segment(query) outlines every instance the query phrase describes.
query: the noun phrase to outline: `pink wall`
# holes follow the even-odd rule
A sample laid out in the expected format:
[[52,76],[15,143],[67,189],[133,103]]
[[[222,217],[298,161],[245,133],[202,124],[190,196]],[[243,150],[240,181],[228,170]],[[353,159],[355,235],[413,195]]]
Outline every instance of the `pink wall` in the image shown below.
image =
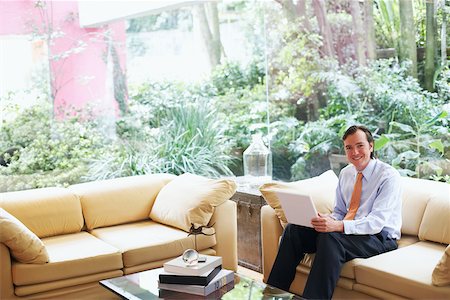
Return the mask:
[[[78,5],[76,1],[46,1],[46,10],[53,19],[53,28],[64,33],[63,37],[56,37],[50,47],[51,55],[61,55],[61,59],[52,59],[50,64],[55,90],[55,109],[57,113],[62,109],[73,107],[78,109],[90,104],[97,107],[96,114],[101,114],[106,111],[113,111],[114,115],[119,113],[118,103],[114,97],[112,65],[108,68],[107,62],[108,52],[108,40],[111,39],[118,54],[118,61],[122,74],[125,74],[125,22],[122,21],[96,28],[79,28]],[[41,33],[45,32],[45,22],[35,5],[36,1],[27,0],[23,1],[0,1],[0,35],[21,34],[31,34],[33,27],[38,29]],[[86,43],[82,50],[78,52],[75,48],[81,42]],[[100,106],[103,111],[99,110]]]

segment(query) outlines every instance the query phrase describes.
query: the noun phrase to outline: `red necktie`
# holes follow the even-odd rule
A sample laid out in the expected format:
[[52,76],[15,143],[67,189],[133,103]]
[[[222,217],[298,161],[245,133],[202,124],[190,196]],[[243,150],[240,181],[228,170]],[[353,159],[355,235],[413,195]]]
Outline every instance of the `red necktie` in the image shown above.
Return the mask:
[[351,198],[349,209],[345,217],[344,216],[344,220],[353,220],[359,207],[362,188],[362,182],[363,174],[359,172],[357,175],[356,181],[355,183],[353,192]]

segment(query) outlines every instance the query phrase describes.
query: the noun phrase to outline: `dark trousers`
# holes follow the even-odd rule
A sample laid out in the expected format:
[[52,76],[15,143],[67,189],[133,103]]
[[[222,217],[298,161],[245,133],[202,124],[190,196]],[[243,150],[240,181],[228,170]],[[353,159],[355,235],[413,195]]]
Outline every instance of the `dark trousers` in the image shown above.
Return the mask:
[[396,240],[387,237],[387,233],[383,231],[374,235],[347,235],[343,233],[334,232],[328,233],[320,233],[311,228],[290,224],[288,224],[283,234],[277,256],[268,279],[268,284],[282,289],[288,291],[291,284],[295,276],[297,266],[303,258],[306,253],[316,253],[314,261],[307,280],[305,288],[303,293],[303,297],[309,299],[331,299],[334,290],[341,271],[342,265],[346,262],[355,258],[366,258],[389,251],[393,250],[397,248]]

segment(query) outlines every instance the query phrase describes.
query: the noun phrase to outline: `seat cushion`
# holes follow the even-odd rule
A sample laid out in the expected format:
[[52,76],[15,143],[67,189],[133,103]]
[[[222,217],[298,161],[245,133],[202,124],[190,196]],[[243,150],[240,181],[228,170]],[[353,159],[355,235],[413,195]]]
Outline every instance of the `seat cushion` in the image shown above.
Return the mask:
[[46,238],[42,240],[46,247],[49,257],[49,263],[45,264],[26,264],[13,261],[12,266],[13,281],[16,286],[41,283],[72,278],[109,271],[121,269],[123,267],[121,254],[119,250],[86,232],[85,232]]
[[[366,259],[361,258],[357,258],[352,260],[345,263],[342,267],[341,271],[340,276],[345,277],[351,279],[355,279],[355,266]],[[305,256],[302,260],[299,265],[307,268],[297,268],[297,271],[308,270],[308,275],[314,261],[315,254],[305,254]],[[419,241],[417,236],[402,236],[402,239],[398,243],[398,248],[404,247],[410,245]]]
[[10,251],[12,256],[18,261],[24,263],[47,263],[49,258],[45,246],[41,240],[23,224],[13,216],[0,207],[0,242],[6,244]]
[[[358,258],[347,262],[343,265],[341,271],[340,276],[347,277],[345,278],[355,279],[355,274],[354,269],[357,264],[363,259]],[[314,261],[315,255],[316,254],[306,254],[305,256],[300,263],[299,266],[303,266],[310,270]],[[297,271],[301,271],[305,268],[297,268]]]
[[[186,249],[195,247],[194,242],[194,236],[189,236],[182,230],[151,221],[143,221],[130,224],[119,225],[105,228],[101,228],[91,231],[91,234],[121,250],[125,267],[130,267],[142,264],[174,257],[182,254]],[[214,246],[216,243],[215,235],[209,236],[201,235],[197,235],[197,250],[202,250]]]
[[107,180],[84,183],[71,186],[68,188],[79,196],[87,229],[91,230],[96,228],[128,223],[147,219],[157,195],[163,186],[177,176],[169,174],[149,174],[151,175],[134,176],[118,178]]
[[153,220],[159,223],[172,226],[188,232],[193,224],[197,227],[202,226],[206,226],[209,222],[214,212],[214,208],[220,205],[233,196],[236,190],[236,184],[234,181],[225,179],[212,179],[187,173],[176,178],[162,188],[157,197],[149,216]]
[[278,198],[274,191],[282,191],[306,194],[311,196],[318,212],[325,213],[330,213],[334,207],[336,189],[338,182],[338,178],[332,170],[329,170],[318,176],[311,178],[294,182],[285,183],[283,182],[273,182],[264,184],[260,187],[260,191],[266,201],[275,211],[275,212],[284,228],[287,223],[287,221]]
[[432,284],[432,273],[434,268],[444,253],[445,246],[440,244],[429,242],[420,242],[392,251],[378,255],[362,261],[355,267],[356,281],[362,284],[408,298],[426,298],[430,299],[435,298],[450,298],[450,286],[442,287],[437,287]]

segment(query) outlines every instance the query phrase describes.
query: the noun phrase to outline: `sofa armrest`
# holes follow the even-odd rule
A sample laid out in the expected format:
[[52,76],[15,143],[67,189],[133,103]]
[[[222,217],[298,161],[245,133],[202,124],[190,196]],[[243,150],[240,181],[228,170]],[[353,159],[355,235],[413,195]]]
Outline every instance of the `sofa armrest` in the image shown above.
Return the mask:
[[210,224],[214,224],[216,235],[216,245],[212,248],[216,251],[216,255],[222,257],[223,264],[223,268],[235,271],[237,270],[237,262],[238,264],[237,253],[237,207],[235,201],[227,200],[226,202],[216,207],[213,215],[210,221]]
[[283,232],[283,227],[282,227],[278,218],[275,213],[275,210],[268,205],[264,205],[261,209],[261,234],[262,250],[263,272],[263,281],[267,283],[267,280],[278,252],[279,240]]
[[0,299],[16,299],[14,292],[14,288],[12,280],[11,259],[9,248],[4,244],[0,242],[0,266],[1,264],[0,273]]

